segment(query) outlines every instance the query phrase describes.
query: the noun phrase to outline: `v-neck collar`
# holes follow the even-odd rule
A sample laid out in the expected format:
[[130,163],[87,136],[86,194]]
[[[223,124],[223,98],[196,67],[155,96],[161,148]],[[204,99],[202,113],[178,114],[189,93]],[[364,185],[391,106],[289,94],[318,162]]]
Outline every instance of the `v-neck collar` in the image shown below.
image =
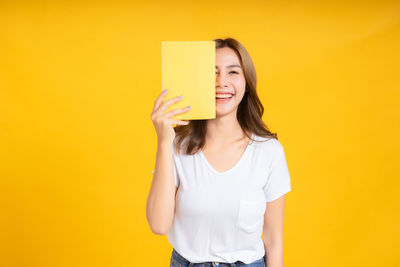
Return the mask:
[[[243,153],[239,160],[237,161],[233,167],[227,170],[222,172],[215,170],[215,169],[209,162],[205,156],[201,148],[199,151],[199,154],[200,156],[208,167],[212,172],[218,175],[224,175],[229,174],[237,169],[238,167],[245,158],[247,155],[253,140],[250,140],[247,145],[244,152]],[[254,139],[254,134],[252,134],[250,139]]]

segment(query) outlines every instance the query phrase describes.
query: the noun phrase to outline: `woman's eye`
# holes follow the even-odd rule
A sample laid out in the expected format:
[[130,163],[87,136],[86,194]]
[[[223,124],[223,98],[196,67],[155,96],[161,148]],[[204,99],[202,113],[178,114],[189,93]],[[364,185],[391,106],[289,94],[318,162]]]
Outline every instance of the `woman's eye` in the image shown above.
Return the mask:
[[[234,71],[230,71],[232,72],[228,72],[231,73],[238,74],[238,72]],[[218,75],[217,71],[215,74]]]

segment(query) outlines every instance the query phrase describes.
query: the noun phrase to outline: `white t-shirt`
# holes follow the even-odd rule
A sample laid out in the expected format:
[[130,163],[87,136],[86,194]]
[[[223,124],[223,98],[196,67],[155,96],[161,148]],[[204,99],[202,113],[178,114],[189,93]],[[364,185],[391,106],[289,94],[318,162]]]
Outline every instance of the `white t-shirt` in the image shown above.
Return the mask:
[[183,142],[179,156],[173,148],[175,183],[178,188],[176,198],[176,204],[174,220],[170,229],[166,235],[170,243],[177,252],[191,262],[196,263],[208,261],[232,263],[239,260],[247,264],[261,258],[265,255],[265,250],[261,235],[263,227],[265,210],[268,202],[275,200],[291,190],[290,178],[283,147],[277,139],[269,139],[252,134],[252,138],[259,142],[250,142],[239,161],[229,170],[222,172],[216,171],[207,160],[201,150],[193,155],[185,155],[183,151],[187,138]]

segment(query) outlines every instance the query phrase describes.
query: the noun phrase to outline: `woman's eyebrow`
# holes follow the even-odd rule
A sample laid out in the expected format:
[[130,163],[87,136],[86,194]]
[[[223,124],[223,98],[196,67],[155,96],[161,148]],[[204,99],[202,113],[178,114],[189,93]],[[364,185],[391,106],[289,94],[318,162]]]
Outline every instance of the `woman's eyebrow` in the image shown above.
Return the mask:
[[[233,64],[235,65],[229,65],[225,68],[239,67],[240,68],[242,67],[239,65]],[[216,69],[219,69],[217,68],[219,67],[215,66]]]

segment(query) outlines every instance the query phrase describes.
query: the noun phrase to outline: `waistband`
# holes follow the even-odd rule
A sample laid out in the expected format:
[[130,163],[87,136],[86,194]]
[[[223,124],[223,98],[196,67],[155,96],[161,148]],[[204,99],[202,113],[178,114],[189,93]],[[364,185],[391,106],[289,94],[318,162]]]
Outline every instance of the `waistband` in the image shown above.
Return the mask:
[[[247,265],[245,263],[241,261],[237,261],[233,263],[219,262],[209,262],[193,263],[189,261],[181,255],[173,248],[173,252],[172,253],[173,259],[174,259],[182,265],[184,265],[182,267],[186,266],[191,267],[195,265],[196,264],[202,264],[201,266],[210,266],[227,267],[227,266],[234,267],[243,266]],[[265,261],[265,254],[262,258],[251,263],[254,263]]]

